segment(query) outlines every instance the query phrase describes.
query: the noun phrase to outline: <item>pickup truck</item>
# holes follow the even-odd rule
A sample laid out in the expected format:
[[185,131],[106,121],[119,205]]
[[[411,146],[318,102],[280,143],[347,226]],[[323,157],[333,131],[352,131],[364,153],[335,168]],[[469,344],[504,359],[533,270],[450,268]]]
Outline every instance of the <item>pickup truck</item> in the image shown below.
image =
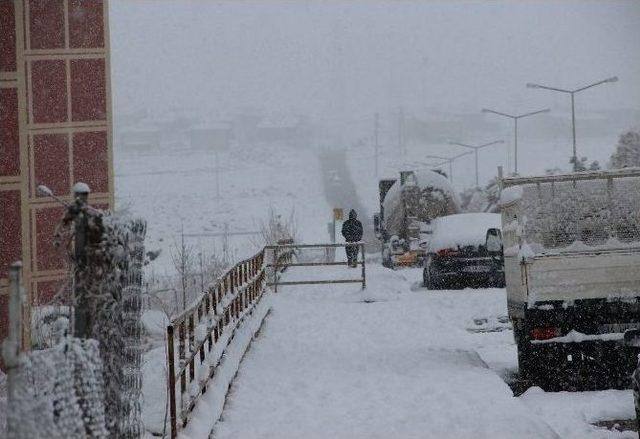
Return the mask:
[[620,170],[587,172],[529,177],[500,177],[502,227],[508,312],[513,328],[517,346],[520,377],[547,388],[622,388],[630,385],[629,378],[635,367],[640,349],[624,333],[640,329],[640,168],[628,168]]

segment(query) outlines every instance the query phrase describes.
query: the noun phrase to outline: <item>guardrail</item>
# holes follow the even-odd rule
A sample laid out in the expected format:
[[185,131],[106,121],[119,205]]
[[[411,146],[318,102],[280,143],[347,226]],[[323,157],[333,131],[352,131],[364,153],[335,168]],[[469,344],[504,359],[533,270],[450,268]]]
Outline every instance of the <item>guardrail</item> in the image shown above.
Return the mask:
[[[173,318],[167,328],[168,384],[168,392],[171,438],[176,438],[179,430],[186,426],[199,397],[206,392],[208,383],[214,376],[226,349],[233,339],[236,330],[244,320],[246,316],[251,314],[263,296],[266,278],[265,249],[255,255],[236,264],[218,279],[199,300]],[[275,261],[275,266],[286,263],[291,257],[290,252],[284,252]],[[208,370],[203,374],[200,367],[208,362]],[[221,339],[222,346],[216,346]],[[214,350],[216,355],[210,358]],[[200,372],[196,374],[198,365]]]
[[[327,284],[348,283],[361,283],[364,290],[366,287],[366,272],[364,246],[364,242],[356,242],[354,243],[316,244],[296,244],[290,243],[266,246],[264,250],[271,250],[273,254],[272,260],[276,262],[265,265],[270,268],[273,268],[276,275],[273,276],[271,281],[266,284],[273,287],[275,292],[277,292],[278,286],[293,285]],[[351,246],[351,245],[358,246],[361,260],[357,261],[355,265],[361,265],[361,277],[352,279],[305,280],[280,282],[277,274],[278,270],[284,270],[289,267],[331,266],[347,266],[349,262],[336,262],[332,261],[318,262],[291,262],[291,256],[297,249],[314,248],[322,248],[326,249]],[[290,255],[283,263],[281,257],[284,254]]]

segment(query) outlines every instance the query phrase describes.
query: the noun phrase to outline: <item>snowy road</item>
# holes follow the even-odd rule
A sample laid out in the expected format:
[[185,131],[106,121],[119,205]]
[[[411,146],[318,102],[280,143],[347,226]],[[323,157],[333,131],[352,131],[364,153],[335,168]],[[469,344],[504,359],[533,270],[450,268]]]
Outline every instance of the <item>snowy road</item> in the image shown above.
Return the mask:
[[[418,286],[419,270],[390,271],[369,264],[368,291],[363,292],[352,286],[322,287],[287,287],[275,296],[273,308],[260,336],[253,344],[241,367],[222,418],[215,431],[215,438],[531,438],[573,437],[578,438],[635,437],[628,434],[594,428],[589,422],[631,415],[633,408],[629,392],[600,392],[547,394],[535,388],[516,399],[499,375],[502,370],[514,367],[515,355],[511,331],[502,323],[506,305],[503,290],[427,291]],[[607,409],[597,409],[600,400]],[[288,273],[289,280],[299,273]],[[565,401],[572,406],[563,409]]]

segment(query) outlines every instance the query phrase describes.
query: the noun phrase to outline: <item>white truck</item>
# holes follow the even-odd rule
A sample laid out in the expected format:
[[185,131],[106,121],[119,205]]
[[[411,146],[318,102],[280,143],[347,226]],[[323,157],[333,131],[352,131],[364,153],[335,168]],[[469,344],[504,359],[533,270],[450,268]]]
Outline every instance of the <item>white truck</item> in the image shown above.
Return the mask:
[[422,169],[411,171],[400,171],[400,181],[393,179],[384,179],[379,181],[380,210],[374,217],[374,225],[376,236],[381,242],[382,257],[383,265],[388,267],[421,265],[426,250],[420,245],[431,232],[429,225],[432,220],[438,217],[458,213],[460,211],[458,198],[449,180],[442,174],[434,170]]
[[638,350],[630,340],[633,330],[640,328],[640,168],[627,168],[620,170],[585,172],[557,175],[500,178],[502,226],[508,311],[517,345],[520,376],[548,388],[563,387],[599,388],[628,386],[630,373],[635,369]]

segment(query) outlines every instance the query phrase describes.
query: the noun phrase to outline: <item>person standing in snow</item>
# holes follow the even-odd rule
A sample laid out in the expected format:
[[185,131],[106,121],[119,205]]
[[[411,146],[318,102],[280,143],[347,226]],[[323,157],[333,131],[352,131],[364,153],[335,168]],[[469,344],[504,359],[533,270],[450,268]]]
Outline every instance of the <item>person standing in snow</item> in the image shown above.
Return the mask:
[[[349,213],[349,219],[343,223],[342,230],[341,232],[347,243],[359,242],[362,238],[363,234],[363,227],[361,223],[357,218],[357,214],[355,210],[351,209]],[[348,265],[351,267],[357,267],[358,245],[346,245],[345,249],[346,251]]]

